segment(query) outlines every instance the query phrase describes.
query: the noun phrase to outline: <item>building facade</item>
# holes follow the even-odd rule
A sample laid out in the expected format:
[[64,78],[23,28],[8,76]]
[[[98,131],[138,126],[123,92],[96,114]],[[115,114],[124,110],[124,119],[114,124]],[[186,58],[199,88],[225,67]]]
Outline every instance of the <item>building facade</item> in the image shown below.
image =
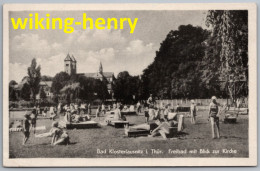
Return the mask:
[[107,88],[110,95],[113,95],[113,81],[115,80],[114,73],[112,72],[105,72],[104,73],[103,68],[101,61],[97,72],[89,73],[77,73],[77,62],[74,56],[69,54],[68,53],[66,57],[64,60],[64,71],[70,75],[79,75],[84,76],[90,78],[98,79],[102,81],[104,81],[104,79],[107,83]]

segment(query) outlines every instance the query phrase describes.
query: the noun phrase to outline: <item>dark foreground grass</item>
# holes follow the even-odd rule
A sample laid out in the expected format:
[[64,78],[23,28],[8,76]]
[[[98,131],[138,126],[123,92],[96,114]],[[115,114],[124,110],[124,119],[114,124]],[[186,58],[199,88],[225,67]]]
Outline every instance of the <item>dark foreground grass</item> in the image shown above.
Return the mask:
[[[102,126],[101,128],[80,130],[69,130],[68,132],[71,138],[71,145],[66,146],[62,145],[58,146],[50,146],[51,138],[35,138],[32,133],[27,145],[22,147],[22,142],[23,134],[20,132],[10,132],[10,158],[82,158],[115,158],[140,157],[147,158],[156,157],[163,158],[186,157],[248,157],[248,116],[239,116],[237,124],[228,124],[220,123],[221,131],[221,139],[211,139],[211,132],[209,123],[206,116],[206,111],[201,111],[198,115],[196,125],[191,125],[189,118],[185,118],[185,123],[186,127],[183,134],[176,138],[164,140],[160,137],[151,138],[147,137],[130,138],[124,137],[124,129],[118,129],[108,126]],[[130,124],[139,124],[144,122],[144,116],[130,116],[126,118],[130,121]],[[47,132],[50,128],[51,122],[50,120],[38,120],[37,126],[47,125]],[[136,152],[133,154],[121,154],[126,150]],[[225,149],[229,150],[229,152],[234,151],[231,153],[226,153]],[[218,153],[213,153],[213,150],[215,150],[220,152]],[[181,155],[181,149],[185,153]],[[102,151],[107,153],[100,154],[101,150]],[[38,131],[37,133],[42,133],[42,131]],[[119,150],[122,150],[120,154]]]

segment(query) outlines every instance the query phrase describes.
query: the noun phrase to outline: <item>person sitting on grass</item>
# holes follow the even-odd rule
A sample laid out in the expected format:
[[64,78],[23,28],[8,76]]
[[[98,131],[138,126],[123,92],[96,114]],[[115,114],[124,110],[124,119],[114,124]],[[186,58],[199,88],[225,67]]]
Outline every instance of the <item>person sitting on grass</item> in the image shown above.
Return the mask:
[[117,104],[117,108],[114,110],[114,114],[108,115],[106,116],[105,121],[107,123],[113,121],[121,121],[119,120],[123,121],[127,121],[126,120],[125,116],[122,116],[121,113],[120,108],[120,104]]
[[170,111],[171,113],[170,106],[168,103],[165,107],[164,112],[164,118],[168,118],[167,117],[169,113]]
[[62,129],[57,126],[59,125],[57,121],[54,121],[52,124],[52,126],[49,132],[44,133],[35,135],[36,138],[38,138],[51,137],[55,134],[60,133],[61,130]]
[[149,105],[148,114],[149,114],[149,118],[148,122],[151,121],[153,121],[159,119],[160,116],[159,115],[160,110],[152,105]]
[[170,128],[178,125],[177,118],[177,113],[168,113],[167,117],[164,119],[159,121],[161,122],[157,124],[159,124],[157,128],[156,128],[150,133],[152,134],[148,136],[150,137],[154,137],[159,134],[165,139],[167,139],[167,134],[170,134]]
[[131,112],[135,112],[135,110],[134,105],[130,105],[129,110]]
[[60,135],[55,135],[57,134],[53,135],[58,137],[57,138],[56,140],[53,144],[54,146],[57,145],[69,145],[70,143],[70,138],[67,132],[65,131],[63,131],[61,135],[60,136],[59,138],[58,136]]
[[28,141],[30,134],[30,121],[29,123],[30,117],[28,113],[27,112],[24,116],[25,120],[24,118],[23,125],[23,132],[24,136],[23,141],[23,145],[26,145],[24,144]]
[[[59,141],[61,138],[63,134],[63,130],[57,126],[59,125],[57,121],[55,121],[52,123],[52,127],[49,132],[36,135],[34,136],[37,138],[39,138],[52,137],[51,144],[51,145],[55,145],[55,143],[57,144],[61,143]],[[63,137],[64,139],[64,136]]]
[[46,106],[43,111],[43,112],[42,116],[45,117],[47,117],[47,113],[48,109]]
[[54,120],[57,115],[55,111],[55,107],[51,106],[50,109],[50,119],[53,120]]
[[127,106],[128,105],[124,105],[123,110],[121,111],[125,112],[129,112],[129,110]]
[[[151,131],[158,127],[158,126],[160,123],[158,119],[158,110],[155,110],[151,104],[148,110],[148,113],[147,122],[143,124],[136,125],[131,127],[126,126],[125,129],[125,134],[128,135],[128,132],[132,130],[144,130]],[[149,121],[148,119],[149,117]]]

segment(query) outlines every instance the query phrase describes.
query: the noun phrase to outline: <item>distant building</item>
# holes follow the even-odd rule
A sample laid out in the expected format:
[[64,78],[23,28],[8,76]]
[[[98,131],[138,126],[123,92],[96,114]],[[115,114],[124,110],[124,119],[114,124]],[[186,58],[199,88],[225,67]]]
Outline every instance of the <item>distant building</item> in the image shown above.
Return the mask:
[[83,76],[90,78],[99,79],[102,81],[104,80],[107,81],[107,86],[109,94],[113,94],[112,87],[113,89],[112,84],[115,79],[114,74],[113,72],[103,72],[103,67],[101,61],[99,67],[99,68],[97,72],[89,73],[77,73],[77,62],[74,56],[69,54],[67,54],[66,58],[64,60],[64,68],[65,72],[71,75],[75,74]]
[[[42,81],[39,83],[40,89],[39,90],[43,89],[46,95],[46,97],[51,99],[53,96],[53,94],[51,90],[52,85],[52,81]],[[40,90],[39,92],[36,96],[36,99],[40,99]]]
[[76,74],[77,72],[77,67],[76,69],[77,63],[77,62],[73,55],[71,57],[68,53],[66,57],[64,60],[64,68],[65,72],[69,74],[70,75]]
[[[46,99],[47,98],[51,99],[53,96],[53,94],[51,90],[52,82],[53,81],[40,81],[39,86],[39,90],[43,89],[46,95]],[[21,94],[21,92],[25,84],[28,84],[28,81],[29,77],[27,76],[25,76],[20,83],[12,86],[16,92],[16,95],[18,99],[20,98]],[[40,99],[40,94],[39,96],[40,90],[39,92],[36,96],[37,101],[38,100]]]

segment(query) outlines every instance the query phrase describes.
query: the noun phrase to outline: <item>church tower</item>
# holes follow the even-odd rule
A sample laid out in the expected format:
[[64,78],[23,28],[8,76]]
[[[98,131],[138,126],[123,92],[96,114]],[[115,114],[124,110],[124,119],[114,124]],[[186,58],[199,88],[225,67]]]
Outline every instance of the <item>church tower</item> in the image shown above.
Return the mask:
[[103,74],[103,70],[102,63],[100,61],[99,72],[102,76]]
[[72,62],[72,74],[76,74],[77,72],[77,62],[74,56],[74,55],[71,56]]
[[72,75],[76,74],[76,61],[73,55],[71,56],[70,56],[69,52],[64,60],[64,69],[67,74]]

